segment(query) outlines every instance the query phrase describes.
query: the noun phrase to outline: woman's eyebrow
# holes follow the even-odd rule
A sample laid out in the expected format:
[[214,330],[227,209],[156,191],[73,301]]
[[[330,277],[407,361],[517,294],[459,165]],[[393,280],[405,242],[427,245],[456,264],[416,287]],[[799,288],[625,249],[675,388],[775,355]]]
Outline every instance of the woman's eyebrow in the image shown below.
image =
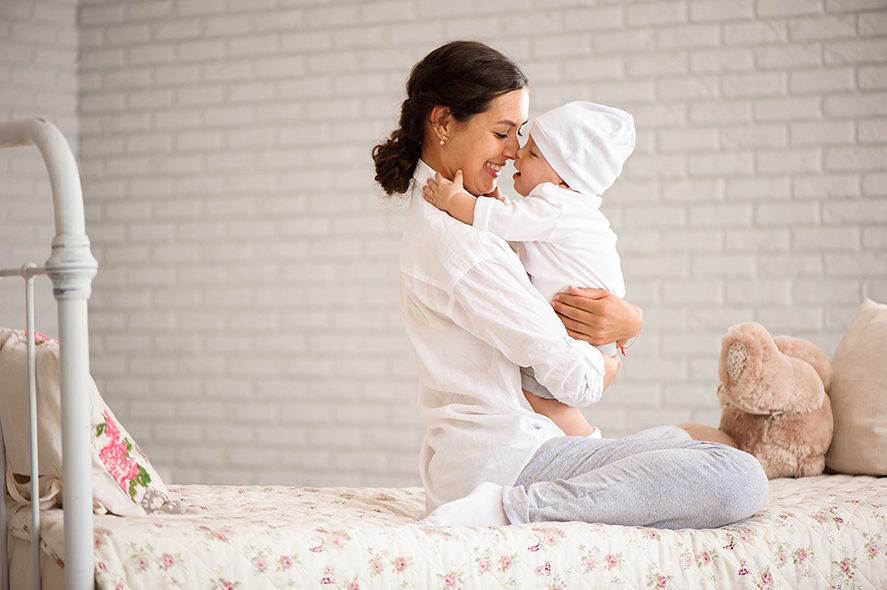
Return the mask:
[[496,123],[497,124],[504,124],[510,126],[519,126],[515,122],[505,119],[507,120],[501,120]]

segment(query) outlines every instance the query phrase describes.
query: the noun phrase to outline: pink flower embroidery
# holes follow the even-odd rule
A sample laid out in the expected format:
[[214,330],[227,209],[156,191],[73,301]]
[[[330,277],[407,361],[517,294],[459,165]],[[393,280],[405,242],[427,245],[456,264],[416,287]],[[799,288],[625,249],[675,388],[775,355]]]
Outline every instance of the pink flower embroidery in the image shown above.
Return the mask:
[[618,562],[617,558],[613,555],[609,554],[605,557],[605,561],[608,568],[611,569],[616,566]]
[[394,567],[397,572],[402,572],[408,566],[406,561],[404,557],[399,557],[394,560]]
[[162,561],[164,569],[169,569],[175,564],[175,560],[173,556],[168,553],[162,554]]
[[839,566],[840,570],[844,573],[848,573],[850,570],[850,566],[847,560],[846,559],[839,562]]
[[762,573],[761,577],[761,581],[764,585],[768,585],[772,583],[772,576],[769,571],[766,571]]
[[260,572],[264,572],[267,568],[267,561],[263,558],[258,558],[254,561],[256,569]]
[[512,560],[507,556],[502,556],[500,559],[500,569],[504,571],[508,569],[512,566]]
[[102,462],[110,474],[123,491],[127,493],[127,484],[139,474],[138,466],[136,462],[128,457],[128,449],[123,443],[111,441],[99,453]]
[[806,561],[807,557],[807,551],[803,548],[798,548],[795,553],[796,557],[799,562],[803,563]]
[[452,573],[449,573],[444,576],[443,581],[446,586],[454,586],[456,582],[455,577]]
[[352,582],[347,586],[347,590],[359,590],[359,585],[356,583],[358,582]]
[[668,579],[664,576],[659,574],[656,578],[656,588],[666,588],[668,583]]
[[118,442],[120,438],[120,433],[119,429],[116,424],[111,417],[107,409],[104,411],[105,421],[105,426],[104,431],[107,436],[114,442]]
[[292,565],[292,561],[290,557],[288,556],[281,556],[279,560],[279,564],[282,569],[285,570],[289,569]]
[[383,570],[383,564],[378,560],[373,560],[370,564],[371,567],[374,572],[379,573]]

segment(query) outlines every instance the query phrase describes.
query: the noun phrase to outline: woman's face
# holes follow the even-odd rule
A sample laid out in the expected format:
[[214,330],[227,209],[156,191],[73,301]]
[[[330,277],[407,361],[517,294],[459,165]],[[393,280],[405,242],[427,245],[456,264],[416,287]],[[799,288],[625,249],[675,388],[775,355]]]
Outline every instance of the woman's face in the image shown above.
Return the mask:
[[451,180],[458,169],[463,171],[464,189],[476,196],[492,193],[507,161],[516,157],[519,149],[518,133],[527,120],[529,100],[527,88],[522,88],[500,96],[492,100],[487,111],[475,115],[463,123],[452,120],[447,126],[445,145],[440,147],[439,154],[442,169],[437,171]]

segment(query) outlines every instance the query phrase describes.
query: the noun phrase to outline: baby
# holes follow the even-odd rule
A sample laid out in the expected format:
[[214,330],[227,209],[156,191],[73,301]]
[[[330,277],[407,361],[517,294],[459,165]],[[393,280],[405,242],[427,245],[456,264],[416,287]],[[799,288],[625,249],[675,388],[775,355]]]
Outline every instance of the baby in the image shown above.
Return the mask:
[[[565,104],[535,118],[527,141],[515,158],[514,190],[526,198],[507,201],[501,198],[477,198],[464,191],[461,171],[457,171],[453,182],[447,181],[439,174],[422,189],[426,200],[460,221],[491,232],[512,243],[525,267],[532,283],[548,301],[571,286],[603,288],[622,298],[625,290],[616,243],[617,238],[600,208],[602,193],[612,185],[635,146],[635,131],[632,116],[621,110],[589,102],[576,101]],[[549,391],[535,380],[531,366],[520,370],[524,394],[535,411],[548,417],[569,436],[600,436],[600,431],[589,424],[579,410],[557,401]],[[605,371],[603,387],[608,387],[619,368],[615,342],[598,347],[604,357]]]

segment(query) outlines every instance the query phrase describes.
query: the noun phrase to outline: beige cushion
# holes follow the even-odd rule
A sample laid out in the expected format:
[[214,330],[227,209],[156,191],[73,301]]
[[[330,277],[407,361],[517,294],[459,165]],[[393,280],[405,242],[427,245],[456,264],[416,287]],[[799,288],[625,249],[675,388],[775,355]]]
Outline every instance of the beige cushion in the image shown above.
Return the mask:
[[[119,515],[142,515],[155,512],[181,512],[181,506],[170,498],[167,488],[142,451],[104,402],[91,377],[87,391],[91,406],[91,444],[93,503],[96,513],[108,512]],[[27,379],[27,343],[24,331],[0,328],[0,414],[7,459],[6,483],[9,494],[19,503],[30,502],[29,409]],[[62,454],[58,343],[38,334],[35,352],[38,425],[38,449],[40,502],[42,507],[60,505],[62,485]]]
[[867,299],[859,309],[850,327],[844,335],[836,350],[833,361],[834,375],[829,393],[835,420],[833,441],[826,456],[826,466],[835,471],[852,474],[887,475],[887,306]]

